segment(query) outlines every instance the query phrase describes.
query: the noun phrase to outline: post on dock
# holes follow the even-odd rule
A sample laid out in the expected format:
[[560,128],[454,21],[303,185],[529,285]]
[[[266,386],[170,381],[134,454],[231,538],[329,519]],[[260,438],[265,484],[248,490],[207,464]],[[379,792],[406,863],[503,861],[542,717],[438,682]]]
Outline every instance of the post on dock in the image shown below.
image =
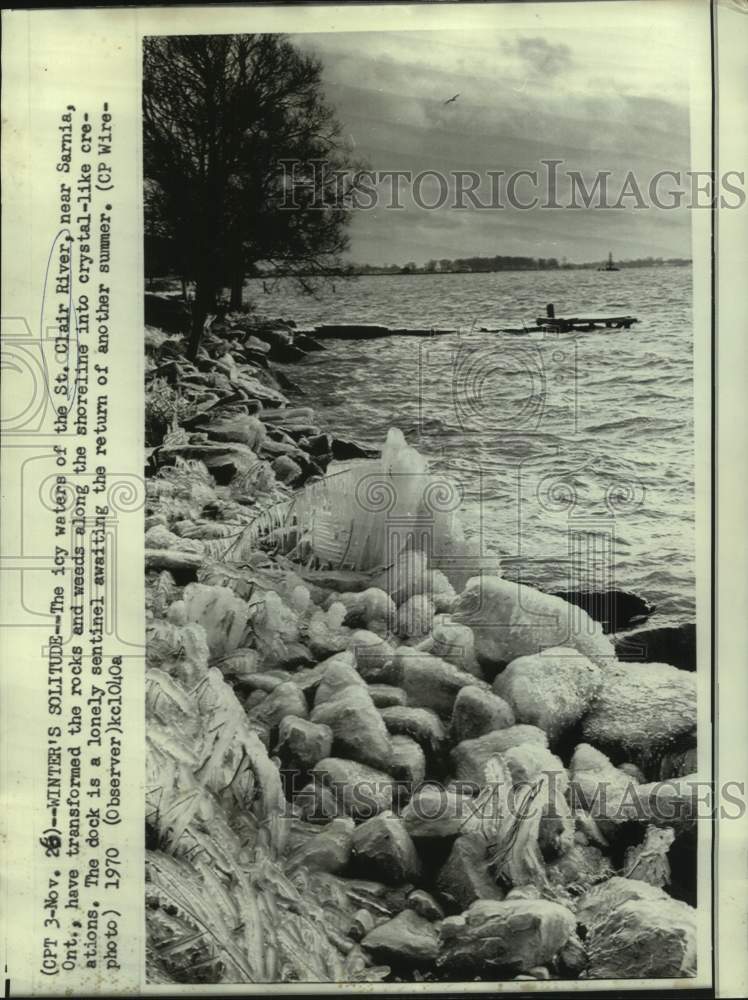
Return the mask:
[[555,304],[551,303],[546,306],[546,312],[547,318],[551,319],[555,318],[555,310],[554,305]]

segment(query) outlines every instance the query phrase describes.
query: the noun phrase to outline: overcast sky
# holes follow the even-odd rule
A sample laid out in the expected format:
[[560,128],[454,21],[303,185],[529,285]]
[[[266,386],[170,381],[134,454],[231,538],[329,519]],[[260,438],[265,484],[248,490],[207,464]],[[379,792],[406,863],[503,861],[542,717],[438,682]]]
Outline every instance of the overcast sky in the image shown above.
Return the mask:
[[[323,59],[326,93],[337,111],[349,146],[376,170],[504,171],[540,169],[540,159],[564,159],[564,167],[589,175],[597,170],[613,170],[611,189],[617,198],[626,170],[635,171],[643,191],[657,170],[689,170],[689,53],[682,32],[655,27],[608,30],[545,30],[528,16],[528,30],[364,32],[296,35],[292,41]],[[603,258],[611,249],[616,257],[690,256],[689,212],[652,210],[574,210],[424,211],[405,198],[405,211],[382,209],[357,213],[352,228],[351,259],[360,262],[422,263],[431,258],[500,254],[565,257],[578,261]],[[529,187],[518,186],[521,197],[530,197]],[[446,106],[443,102],[459,92],[459,98]],[[434,197],[427,185],[423,197]]]

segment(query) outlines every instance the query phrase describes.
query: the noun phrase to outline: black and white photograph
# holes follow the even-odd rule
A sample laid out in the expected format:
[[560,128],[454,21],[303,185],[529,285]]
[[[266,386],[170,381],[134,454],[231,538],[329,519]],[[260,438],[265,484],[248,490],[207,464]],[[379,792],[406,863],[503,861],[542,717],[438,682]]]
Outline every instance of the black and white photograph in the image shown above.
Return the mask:
[[[693,163],[695,105],[705,93],[699,32],[679,5],[589,3],[561,25],[533,3],[505,19],[505,4],[486,5],[481,23],[437,27],[425,4],[395,29],[356,25],[366,10],[353,4],[329,32],[257,33],[249,9],[243,33],[152,34],[142,40],[142,101],[145,332],[146,856],[147,979],[151,986],[226,984],[517,984],[647,981],[652,989],[695,979],[709,937],[708,825],[690,788],[708,762],[710,661],[699,656],[704,595],[696,585],[699,489],[697,387],[707,328],[694,321],[695,227],[711,197]],[[741,177],[728,171],[712,181],[726,209],[746,200]]]

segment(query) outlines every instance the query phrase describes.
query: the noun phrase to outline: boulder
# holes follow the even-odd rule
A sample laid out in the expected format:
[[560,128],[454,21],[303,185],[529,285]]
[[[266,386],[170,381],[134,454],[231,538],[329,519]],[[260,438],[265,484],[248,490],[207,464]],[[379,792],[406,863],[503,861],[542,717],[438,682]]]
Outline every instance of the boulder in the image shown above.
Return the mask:
[[361,943],[362,947],[373,956],[376,961],[391,963],[401,963],[419,966],[432,964],[436,959],[439,948],[439,939],[438,934],[432,923],[411,909],[405,909],[395,917],[379,925],[365,936]]
[[587,744],[579,744],[575,749],[569,765],[570,789],[570,800],[573,807],[581,809],[599,824],[604,836],[611,832],[612,826],[625,822],[627,818],[625,805],[637,802],[636,790],[639,783],[634,777],[616,768],[602,752]]
[[420,862],[412,840],[402,820],[391,812],[383,812],[359,825],[353,835],[353,867],[355,872],[362,877],[394,885],[414,881],[420,876]]
[[294,805],[298,808],[301,818],[306,822],[326,824],[332,819],[345,814],[342,803],[339,803],[333,790],[323,784],[321,780],[317,779],[305,785],[293,799]]
[[380,709],[396,706],[405,706],[407,703],[407,696],[401,688],[392,685],[384,684],[369,684],[369,693],[376,707]]
[[515,725],[502,730],[495,730],[477,738],[463,741],[453,748],[450,757],[453,773],[456,779],[482,787],[486,782],[485,765],[495,753],[503,754],[512,747],[529,742],[536,743],[542,747],[547,747],[546,735],[541,730],[531,725]]
[[466,910],[474,902],[479,899],[502,900],[506,894],[490,874],[486,838],[480,833],[465,833],[456,838],[447,860],[438,873],[435,884],[440,893],[452,906],[460,911]]
[[315,709],[334,699],[345,689],[352,687],[366,688],[366,684],[353,664],[353,659],[350,653],[344,652],[331,657],[318,666],[315,671],[321,670],[320,679],[315,691],[314,704]]
[[494,976],[498,966],[524,972],[551,962],[575,931],[576,923],[573,913],[563,905],[545,900],[508,899],[502,901],[478,900],[462,915],[448,918],[441,924],[439,965],[450,970],[481,974],[491,972]]
[[644,664],[628,663],[609,668],[603,675],[602,683],[582,724],[582,731],[586,740],[604,750],[649,757],[660,754],[674,746],[678,741],[695,733],[697,704],[695,675],[666,664]]
[[444,919],[444,913],[442,909],[433,897],[429,893],[422,889],[416,889],[408,893],[406,900],[406,906],[414,911],[424,918],[432,922]]
[[450,663],[482,680],[482,672],[475,655],[473,631],[468,626],[455,623],[450,619],[445,621],[445,616],[438,616],[434,618],[431,635],[420,643],[418,648]]
[[424,780],[426,771],[425,755],[420,745],[413,739],[403,736],[392,736],[391,741],[391,761],[389,770],[393,777],[403,786],[404,796],[402,800],[409,798],[412,793]]
[[[443,660],[407,647],[400,647],[395,660],[402,670],[402,677],[400,684],[407,694],[409,705],[431,709],[443,718],[448,719],[451,715],[456,697],[461,688],[470,685],[482,685],[474,676]],[[485,690],[489,690],[488,685],[484,685]]]
[[511,708],[504,699],[495,694],[487,692],[484,688],[472,685],[460,689],[454,703],[450,728],[450,736],[453,741],[457,742],[478,737],[495,730],[505,729],[515,724],[515,717]]
[[551,743],[557,741],[564,732],[578,723],[587,711],[594,695],[601,682],[601,669],[572,648],[553,647],[534,655],[520,657],[512,661],[494,681],[493,691],[511,705],[518,722],[532,724],[543,730]]
[[410,835],[415,838],[443,838],[454,837],[464,833],[480,831],[483,825],[481,817],[476,814],[472,797],[435,785],[425,785],[417,790],[403,810],[401,816]]
[[392,778],[387,774],[355,761],[331,757],[323,759],[316,764],[312,772],[313,776],[334,793],[336,804],[347,814],[359,820],[367,819],[392,807],[394,788]]
[[550,647],[572,646],[599,666],[605,666],[615,661],[613,646],[602,630],[586,613],[563,600],[530,587],[494,576],[472,577],[452,608],[452,621],[472,627],[475,639],[475,651],[479,662],[494,670],[522,656],[532,655]]
[[362,677],[371,682],[399,684],[400,671],[394,664],[394,651],[388,642],[377,634],[364,630],[360,630],[353,633],[350,639],[348,648],[353,652],[356,668]]
[[313,836],[294,856],[294,861],[310,868],[336,875],[341,874],[348,866],[351,856],[355,824],[351,817],[341,817],[334,819],[318,833]]
[[250,720],[272,728],[277,727],[286,716],[294,716],[304,720],[308,714],[308,707],[303,693],[299,687],[291,681],[286,681],[276,686],[263,701],[248,713]]
[[568,776],[562,761],[547,748],[538,742],[524,742],[518,745],[512,746],[501,753],[502,761],[514,786],[532,785],[541,774],[547,775],[552,792],[565,795],[569,786]]
[[366,688],[351,685],[320,705],[314,707],[310,721],[329,726],[333,734],[333,751],[336,756],[344,757],[388,772],[391,762],[391,751],[390,738],[383,719],[374,705]]
[[588,933],[586,944],[589,960],[588,973],[590,978],[611,979],[643,979],[658,978],[677,979],[696,976],[697,910],[685,903],[668,897],[664,900],[632,899],[615,907],[606,918],[594,923]]
[[377,635],[384,624],[385,632],[393,628],[396,620],[397,611],[396,606],[389,594],[380,588],[370,587],[358,592],[346,592],[335,595],[334,599],[340,601],[347,609],[345,624],[354,628],[373,630],[372,625],[376,626]]
[[393,735],[410,737],[420,744],[428,760],[440,758],[446,746],[446,733],[443,723],[435,713],[428,709],[409,706],[392,706],[381,710],[380,714],[389,732]]
[[333,732],[328,726],[313,723],[300,717],[286,716],[280,723],[276,752],[287,765],[305,770],[311,769],[320,760],[331,755]]
[[396,634],[405,639],[416,639],[421,638],[430,632],[435,611],[433,603],[427,595],[417,594],[405,601],[398,609],[396,627]]

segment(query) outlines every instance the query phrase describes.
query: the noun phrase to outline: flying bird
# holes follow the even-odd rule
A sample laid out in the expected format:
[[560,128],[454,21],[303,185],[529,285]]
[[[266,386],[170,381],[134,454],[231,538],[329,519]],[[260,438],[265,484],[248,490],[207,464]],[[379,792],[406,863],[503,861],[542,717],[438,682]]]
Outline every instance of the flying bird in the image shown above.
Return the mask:
[[449,99],[443,102],[444,105],[447,105],[456,101],[460,95],[459,92]]

